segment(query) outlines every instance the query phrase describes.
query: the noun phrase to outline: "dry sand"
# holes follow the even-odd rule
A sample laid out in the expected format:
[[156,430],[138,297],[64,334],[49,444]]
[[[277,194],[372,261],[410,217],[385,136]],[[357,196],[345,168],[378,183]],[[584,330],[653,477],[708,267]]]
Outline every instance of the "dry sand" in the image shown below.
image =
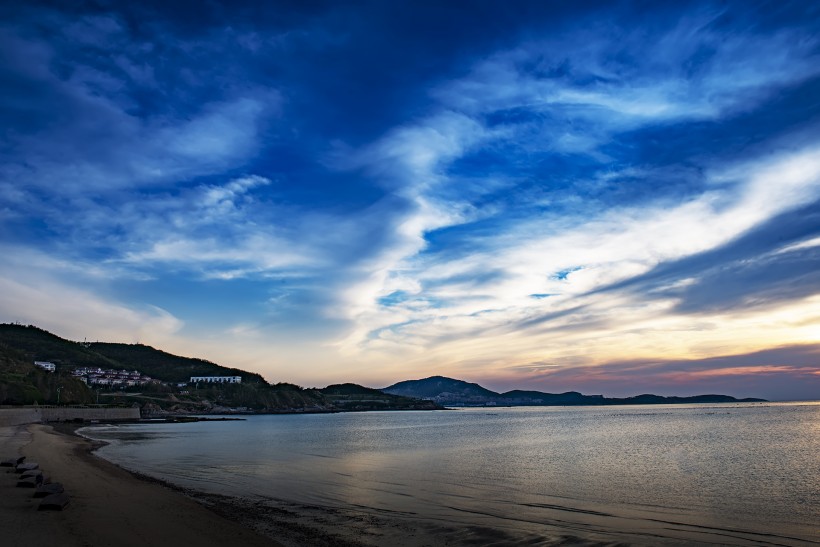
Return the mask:
[[144,547],[169,545],[206,547],[215,546],[280,546],[278,542],[260,535],[213,512],[181,493],[135,477],[131,474],[89,453],[92,446],[90,442],[79,437],[58,433],[49,426],[34,424],[27,426],[0,427],[0,460],[20,454],[27,457],[27,462],[36,462],[53,481],[62,483],[71,499],[70,504],[62,512],[36,511],[40,500],[34,498],[32,489],[16,488],[16,474],[6,473],[10,468],[0,468],[0,545],[7,547],[72,546],[95,547]]

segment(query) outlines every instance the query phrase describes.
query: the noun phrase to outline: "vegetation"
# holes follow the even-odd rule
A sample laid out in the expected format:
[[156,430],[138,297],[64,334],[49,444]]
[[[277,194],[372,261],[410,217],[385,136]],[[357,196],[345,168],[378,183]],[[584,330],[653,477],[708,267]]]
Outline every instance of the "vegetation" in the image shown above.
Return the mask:
[[85,344],[66,340],[33,325],[25,326],[17,324],[0,324],[0,344],[16,350],[28,361],[49,361],[61,366],[80,367],[121,368],[118,363],[88,348]]
[[424,379],[400,382],[384,389],[385,392],[411,397],[419,397],[428,398],[442,405],[477,406],[491,405],[516,406],[552,406],[603,405],[658,404],[709,403],[728,402],[762,402],[762,399],[739,399],[724,395],[703,395],[688,397],[667,397],[648,394],[625,398],[608,398],[601,395],[586,395],[576,392],[568,392],[559,394],[517,390],[501,393],[491,391],[477,384],[439,376]]
[[191,376],[242,376],[242,383],[266,383],[260,375],[233,368],[224,367],[203,359],[182,357],[170,354],[152,347],[140,344],[102,343],[97,342],[89,345],[90,350],[112,361],[127,364],[142,373],[154,378],[168,382],[187,382]]
[[429,401],[388,394],[380,390],[363,387],[352,383],[330,385],[320,391],[337,409],[351,411],[378,410],[396,409],[401,410],[424,410],[433,409],[437,406]]
[[[61,403],[86,403],[95,402],[126,405],[139,404],[146,414],[169,412],[322,412],[347,410],[400,409],[419,409],[436,408],[434,404],[388,394],[353,384],[330,386],[324,390],[308,389],[288,383],[269,384],[258,374],[222,366],[203,359],[176,356],[143,344],[99,343],[81,343],[65,340],[38,327],[13,324],[0,324],[0,404],[56,403],[59,386]],[[134,370],[160,381],[133,387],[96,387],[92,390],[70,372],[78,367],[98,367],[103,369]],[[240,384],[216,384],[203,382],[178,388],[177,383],[187,383],[191,376],[241,376]],[[57,372],[49,373],[34,366],[35,359],[57,364]]]
[[0,343],[0,404],[9,405],[32,404],[54,404],[58,402],[69,404],[80,404],[92,402],[92,393],[83,382],[69,374],[48,372],[37,367],[28,359],[24,353],[3,343]]

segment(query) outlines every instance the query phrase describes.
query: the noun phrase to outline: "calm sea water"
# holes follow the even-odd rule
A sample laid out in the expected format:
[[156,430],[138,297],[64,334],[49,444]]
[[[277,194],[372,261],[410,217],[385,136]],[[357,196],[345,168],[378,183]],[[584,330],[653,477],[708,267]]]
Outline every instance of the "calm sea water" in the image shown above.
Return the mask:
[[478,525],[502,530],[511,537],[568,536],[642,544],[681,543],[802,545],[820,544],[820,403],[606,407],[465,409],[445,411],[250,416],[246,421],[85,427],[82,434],[111,443],[98,454],[124,467],[197,490],[237,496],[260,496],[331,507],[351,506],[451,524]]

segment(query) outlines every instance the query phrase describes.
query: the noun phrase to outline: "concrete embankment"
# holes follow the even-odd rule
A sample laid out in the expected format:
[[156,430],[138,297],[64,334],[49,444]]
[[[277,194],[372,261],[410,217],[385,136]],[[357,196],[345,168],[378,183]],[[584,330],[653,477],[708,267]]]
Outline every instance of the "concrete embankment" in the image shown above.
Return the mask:
[[136,420],[140,418],[139,408],[68,407],[58,407],[40,406],[38,407],[22,407],[0,408],[0,426],[9,426],[33,423],[70,421],[79,420],[87,421],[92,420],[109,421]]

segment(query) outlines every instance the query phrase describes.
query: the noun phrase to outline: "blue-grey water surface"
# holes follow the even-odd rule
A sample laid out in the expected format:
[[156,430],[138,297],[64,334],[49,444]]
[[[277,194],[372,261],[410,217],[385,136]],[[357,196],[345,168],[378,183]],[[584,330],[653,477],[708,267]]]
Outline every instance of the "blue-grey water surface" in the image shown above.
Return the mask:
[[510,534],[607,538],[636,544],[682,543],[798,545],[820,543],[820,404],[762,404],[466,409],[443,411],[250,416],[244,421],[99,426],[82,429],[84,435],[109,442],[98,454],[124,467],[183,486],[207,492],[239,496],[259,496],[333,507],[351,506],[444,523],[487,526]]

